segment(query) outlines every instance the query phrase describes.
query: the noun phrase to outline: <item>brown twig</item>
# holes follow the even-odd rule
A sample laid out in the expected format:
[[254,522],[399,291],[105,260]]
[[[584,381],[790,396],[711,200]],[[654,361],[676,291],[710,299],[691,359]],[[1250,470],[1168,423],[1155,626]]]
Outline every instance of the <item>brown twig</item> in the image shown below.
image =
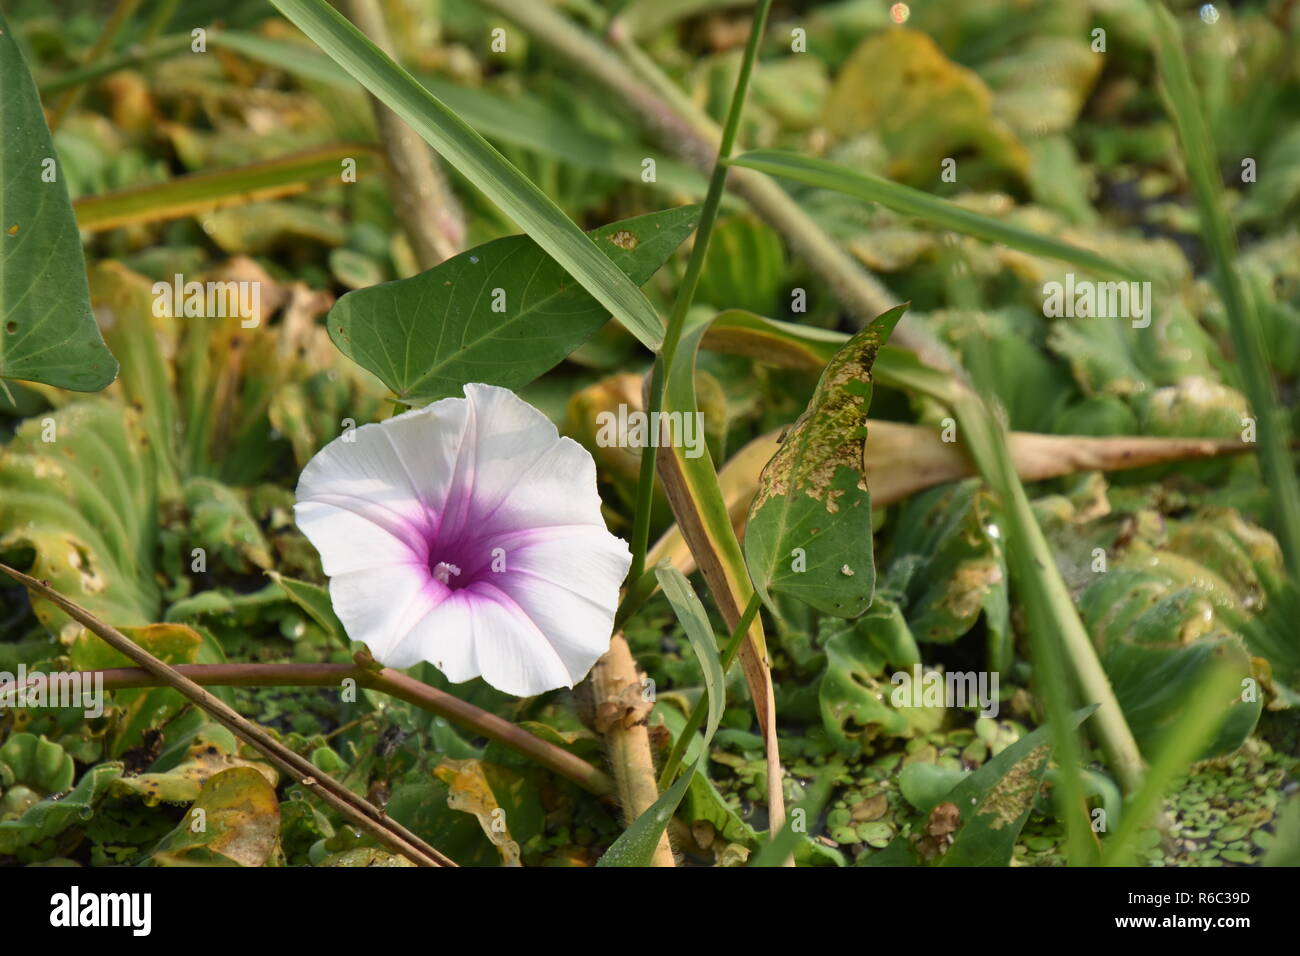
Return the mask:
[[[374,96],[369,95],[380,138],[387,156],[387,179],[394,212],[412,246],[412,251],[420,268],[429,269],[458,253],[464,240],[465,228],[459,206],[428,144],[403,120]],[[350,0],[349,11],[358,28],[395,61],[397,54],[381,9],[376,0]]]
[[53,589],[46,583],[1,563],[0,570],[52,602],[115,649],[137,663],[157,681],[173,688],[202,709],[237,736],[260,751],[287,775],[296,779],[334,809],[369,832],[386,846],[421,866],[457,866],[454,862],[396,821],[297,754],[290,750],[176,669],[153,656],[123,634]]

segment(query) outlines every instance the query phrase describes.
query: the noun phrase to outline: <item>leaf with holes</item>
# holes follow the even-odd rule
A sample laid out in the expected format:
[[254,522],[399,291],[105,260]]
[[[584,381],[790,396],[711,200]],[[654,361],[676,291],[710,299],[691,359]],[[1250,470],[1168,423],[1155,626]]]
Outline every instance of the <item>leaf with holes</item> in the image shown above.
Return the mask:
[[872,391],[871,369],[877,353],[907,306],[889,310],[852,338],[830,360],[803,415],[795,422],[760,476],[759,487],[750,511],[744,544],[747,564],[755,587],[769,607],[773,607],[772,592],[785,593],[825,613],[844,618],[859,617],[871,603],[876,575],[872,550],[871,504],[864,471],[867,417]]
[[93,316],[79,234],[36,89],[7,22],[0,15],[0,138],[4,139],[0,154],[0,378],[27,380],[77,391],[95,391],[105,388],[115,378],[118,365],[107,348]]

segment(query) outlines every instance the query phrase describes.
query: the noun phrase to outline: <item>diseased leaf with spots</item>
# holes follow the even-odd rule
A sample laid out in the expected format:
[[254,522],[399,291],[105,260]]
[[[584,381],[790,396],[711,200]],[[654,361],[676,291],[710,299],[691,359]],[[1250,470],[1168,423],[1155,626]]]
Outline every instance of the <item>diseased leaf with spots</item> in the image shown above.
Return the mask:
[[[947,866],[1009,866],[1015,844],[1037,797],[1051,754],[1051,727],[1045,725],[1015,742],[943,794],[923,801],[917,808],[926,820],[916,833],[899,835],[887,848],[863,861],[870,866],[930,865]],[[1094,704],[1071,713],[1068,733],[1072,731],[1097,708]]]
[[788,594],[825,613],[845,618],[859,617],[871,603],[875,579],[871,529],[871,504],[863,464],[867,433],[867,417],[872,391],[871,369],[877,353],[906,309],[905,304],[885,313],[851,339],[830,360],[805,411],[795,423],[760,476],[758,491],[751,508],[744,544],[747,563],[755,587],[769,607],[773,607],[773,592]]
[[107,348],[91,311],[88,285],[78,229],[35,86],[7,22],[0,16],[0,289],[0,378],[27,380],[77,391],[97,391],[109,385],[117,374],[117,363]]
[[[419,404],[461,393],[461,385],[473,381],[518,389],[558,364],[609,320],[609,312],[527,236],[514,236],[486,243],[415,276],[353,292],[343,296],[327,317],[330,336],[343,353],[379,377],[404,403]],[[648,280],[695,228],[699,212],[694,206],[671,209],[607,225],[590,234],[598,247],[638,286]]]
[[153,854],[153,863],[164,866],[236,866],[253,867],[274,864],[279,845],[280,811],[274,787],[259,771],[245,767],[236,767],[215,774],[205,782],[194,804],[174,830],[159,843]]

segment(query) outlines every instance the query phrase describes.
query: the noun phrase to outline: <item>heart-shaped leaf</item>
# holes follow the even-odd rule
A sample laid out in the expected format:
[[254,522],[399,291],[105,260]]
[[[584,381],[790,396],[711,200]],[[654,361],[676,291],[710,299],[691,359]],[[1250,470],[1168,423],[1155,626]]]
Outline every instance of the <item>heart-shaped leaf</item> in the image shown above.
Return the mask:
[[[378,376],[404,403],[419,404],[460,393],[462,384],[475,381],[517,389],[556,365],[600,328],[608,320],[609,312],[528,236],[517,236],[491,241],[415,276],[345,294],[327,317],[329,333],[341,352]],[[647,281],[694,229],[699,217],[697,207],[679,207],[607,225],[590,234],[600,249],[637,285]]]
[[117,363],[106,347],[91,310],[86,272],[77,226],[36,89],[7,22],[0,15],[0,128],[4,133],[0,153],[0,378],[21,379],[78,391],[97,391],[109,385],[117,374]]
[[875,570],[871,544],[871,505],[863,465],[872,382],[871,369],[877,353],[906,308],[905,304],[885,313],[852,338],[831,358],[804,413],[793,425],[760,476],[758,492],[751,507],[744,544],[746,559],[755,588],[771,608],[773,592],[785,593],[825,613],[844,618],[856,618],[868,608],[874,591]]

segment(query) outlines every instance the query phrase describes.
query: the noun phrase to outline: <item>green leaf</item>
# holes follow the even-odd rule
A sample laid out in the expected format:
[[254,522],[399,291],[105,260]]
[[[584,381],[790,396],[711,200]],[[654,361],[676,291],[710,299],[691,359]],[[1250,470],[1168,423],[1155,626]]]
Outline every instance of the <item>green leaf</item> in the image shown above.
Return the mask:
[[805,412],[785,436],[782,444],[761,475],[744,540],[745,556],[754,585],[769,607],[773,606],[772,592],[789,594],[825,613],[844,618],[858,617],[870,604],[874,590],[875,568],[871,545],[871,505],[863,465],[867,416],[872,390],[871,369],[878,351],[907,307],[902,305],[883,314],[840,349],[827,365]]
[[77,391],[97,391],[109,385],[117,374],[117,363],[107,348],[92,313],[80,237],[36,89],[7,22],[0,15],[0,128],[3,132],[3,149],[0,153],[0,369],[0,377],[27,380]]
[[[138,414],[113,402],[88,400],[71,404],[42,419],[29,419],[20,425],[13,440],[0,451],[0,530],[0,552],[34,549],[36,559],[27,570],[88,610],[116,626],[149,624],[156,619],[162,599],[155,579],[158,512],[155,471]],[[46,599],[33,597],[33,607],[39,620],[54,635],[69,627],[69,637],[82,629]]]
[[[456,256],[416,276],[348,293],[339,300],[327,318],[330,336],[343,353],[379,377],[405,403],[418,404],[460,393],[465,382],[480,382],[519,389],[560,362],[605,323],[609,313],[530,238],[517,236],[496,240]],[[596,245],[619,271],[638,285],[647,281],[696,227],[698,208],[680,207],[610,224],[591,233]],[[493,311],[502,294],[504,311]]]
[[81,820],[93,815],[93,808],[103,794],[108,784],[122,774],[122,765],[118,763],[101,763],[87,770],[78,784],[71,792],[59,798],[48,798],[30,807],[18,818],[0,822],[0,855],[11,855],[23,848],[58,835]]
[[1005,592],[1006,569],[991,529],[997,529],[997,503],[977,479],[933,488],[911,499],[900,514],[888,571],[882,576],[880,591],[902,595],[908,625],[918,641],[951,644],[969,631],[994,593]]
[[842,752],[854,757],[881,736],[904,738],[937,729],[943,718],[943,711],[922,707],[894,708],[891,704],[891,683],[886,677],[886,665],[906,667],[919,662],[919,655],[910,662],[903,659],[915,652],[915,645],[905,646],[912,640],[901,611],[891,602],[882,599],[854,622],[824,619],[819,641],[826,652],[826,668],[817,685],[818,705],[825,730]]
[[319,585],[286,577],[275,571],[269,571],[268,576],[282,589],[292,602],[299,607],[337,641],[347,644],[348,640],[345,627],[335,613],[327,589]]
[[1003,244],[1029,254],[1066,261],[1101,275],[1110,275],[1133,280],[1139,278],[1128,269],[1088,250],[968,210],[951,202],[877,176],[859,172],[822,160],[776,150],[754,150],[729,161],[731,165],[749,168],[878,203],[892,210],[974,238]]
[[664,340],[661,322],[647,299],[537,186],[525,177],[473,129],[381,51],[324,0],[273,0],[277,8],[384,104],[401,117],[507,215],[516,222],[617,319],[651,350],[657,350]]
[[708,706],[706,726],[698,758],[610,847],[598,862],[597,866],[642,867],[650,865],[661,836],[697,773],[704,774],[709,760],[709,746],[721,720],[725,702],[725,681],[717,650],[716,639],[704,608],[685,576],[671,567],[661,566],[655,570],[659,583],[684,629],[704,675]]
[[[1052,728],[1044,725],[1010,746],[940,796],[932,786],[933,779],[921,784],[919,771],[909,771],[913,801],[926,819],[921,839],[913,840],[911,835],[900,835],[884,850],[864,860],[864,865],[877,866],[929,864],[943,866],[1009,866],[1017,839],[1031,811],[1050,758]],[[929,828],[939,821],[934,812],[942,807],[956,826],[951,844],[929,833]],[[1068,728],[1071,733],[1096,707],[1090,706],[1078,709],[1069,716]]]

